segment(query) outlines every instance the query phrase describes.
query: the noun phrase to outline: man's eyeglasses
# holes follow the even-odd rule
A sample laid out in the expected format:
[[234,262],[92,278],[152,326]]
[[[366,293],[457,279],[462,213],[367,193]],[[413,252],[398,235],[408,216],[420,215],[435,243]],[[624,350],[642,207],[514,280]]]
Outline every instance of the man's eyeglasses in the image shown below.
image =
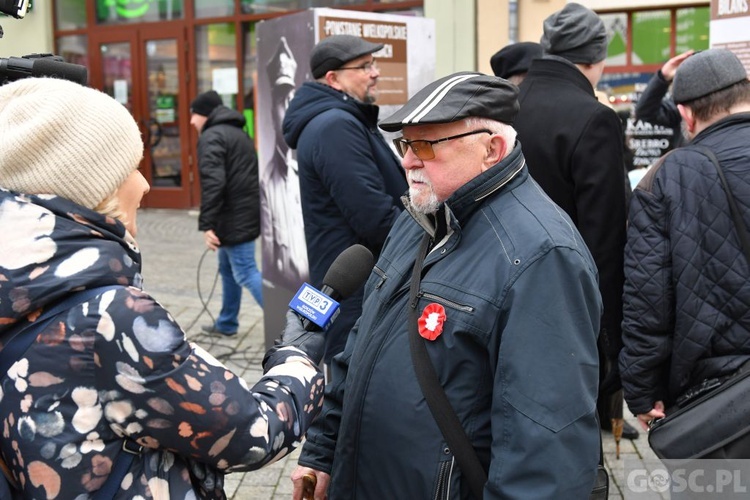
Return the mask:
[[375,59],[373,60],[362,64],[358,66],[342,67],[337,69],[336,71],[345,70],[362,70],[367,73],[371,73],[374,69],[376,72],[379,68]]
[[494,134],[491,130],[485,129],[481,129],[435,140],[407,140],[403,138],[394,139],[393,142],[399,154],[403,158],[410,147],[412,151],[420,160],[431,160],[435,158],[435,154],[432,145],[444,142],[476,134],[483,133]]

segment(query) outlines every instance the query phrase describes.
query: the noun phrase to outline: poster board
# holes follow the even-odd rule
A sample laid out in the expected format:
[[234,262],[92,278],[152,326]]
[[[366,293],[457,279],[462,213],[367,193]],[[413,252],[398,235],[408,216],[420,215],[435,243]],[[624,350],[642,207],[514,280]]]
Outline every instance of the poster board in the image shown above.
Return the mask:
[[[258,23],[256,28],[257,46],[256,125],[261,187],[261,245],[264,305],[264,325],[266,346],[270,347],[283,329],[289,302],[299,287],[308,280],[308,267],[295,152],[287,147],[281,135],[281,124],[284,112],[296,89],[306,81],[313,80],[309,66],[310,53],[317,42],[327,37],[342,34],[356,35],[374,43],[384,43],[384,48],[375,54],[380,71],[378,104],[381,119],[393,113],[421,88],[433,81],[436,60],[434,20],[410,15],[384,14],[324,8],[316,8]],[[386,140],[391,136],[383,131]]]

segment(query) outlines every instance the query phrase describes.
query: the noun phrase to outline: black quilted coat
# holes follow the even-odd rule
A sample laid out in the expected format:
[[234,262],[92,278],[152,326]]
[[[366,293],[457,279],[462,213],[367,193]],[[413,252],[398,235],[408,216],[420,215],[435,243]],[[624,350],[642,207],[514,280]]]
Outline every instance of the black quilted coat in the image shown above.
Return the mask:
[[714,166],[698,147],[708,147],[717,156],[743,217],[745,225],[750,225],[750,113],[740,113],[720,120],[698,134],[690,145],[673,151],[651,169],[634,191],[630,207],[625,262],[624,313],[623,330],[624,348],[619,357],[626,402],[634,414],[647,413],[657,400],[663,400],[668,407],[686,390],[706,379],[731,374],[750,355],[750,269],[734,227],[726,195]]

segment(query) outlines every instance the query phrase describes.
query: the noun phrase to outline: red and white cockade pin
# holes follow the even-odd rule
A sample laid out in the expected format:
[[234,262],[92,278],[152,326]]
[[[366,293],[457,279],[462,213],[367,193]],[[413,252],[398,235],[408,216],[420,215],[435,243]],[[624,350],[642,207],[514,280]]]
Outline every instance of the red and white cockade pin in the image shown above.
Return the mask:
[[435,303],[431,303],[425,307],[421,316],[418,321],[419,334],[426,339],[432,341],[441,335],[446,317],[445,309],[442,305]]

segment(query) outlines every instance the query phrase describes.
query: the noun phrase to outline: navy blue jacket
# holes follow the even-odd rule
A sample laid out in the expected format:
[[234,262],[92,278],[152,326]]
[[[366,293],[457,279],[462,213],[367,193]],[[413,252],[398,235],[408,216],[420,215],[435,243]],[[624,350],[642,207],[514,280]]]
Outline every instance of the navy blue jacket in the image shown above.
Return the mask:
[[750,289],[748,282],[750,267],[744,255],[732,220],[727,198],[713,164],[695,145],[707,147],[717,156],[746,224],[750,226],[750,113],[741,113],[721,119],[698,134],[690,145],[672,151],[651,168],[635,189],[630,205],[628,235],[625,253],[625,274],[623,335],[624,347],[620,357],[620,366],[626,402],[634,414],[647,413],[656,401],[662,400],[669,406],[687,389],[706,379],[731,374],[750,356]]
[[[422,318],[440,307],[446,312],[440,336],[425,343],[441,383],[488,474],[483,499],[514,498],[582,499],[590,495],[599,456],[599,432],[595,417],[598,371],[597,337],[602,307],[593,259],[569,217],[547,197],[529,175],[518,144],[509,157],[461,187],[446,202],[451,232],[443,244],[426,257],[416,308]],[[420,241],[426,232],[438,241],[432,217],[406,212],[400,216],[366,285],[362,316],[350,335],[344,352],[332,360],[333,381],[326,389],[323,413],[309,430],[299,463],[332,474],[329,499],[467,499],[472,495],[424,399],[414,371],[409,345],[408,323],[410,278]]]
[[[315,286],[319,286],[332,262],[342,251],[354,244],[363,244],[377,257],[390,229],[403,208],[400,198],[408,189],[403,169],[377,128],[379,107],[360,102],[341,92],[318,82],[306,82],[297,92],[290,104],[283,123],[283,134],[288,145],[297,150],[301,198],[311,282]],[[360,313],[362,294],[361,289],[355,296],[343,302],[339,316],[326,335],[326,362],[343,349],[347,335]]]

